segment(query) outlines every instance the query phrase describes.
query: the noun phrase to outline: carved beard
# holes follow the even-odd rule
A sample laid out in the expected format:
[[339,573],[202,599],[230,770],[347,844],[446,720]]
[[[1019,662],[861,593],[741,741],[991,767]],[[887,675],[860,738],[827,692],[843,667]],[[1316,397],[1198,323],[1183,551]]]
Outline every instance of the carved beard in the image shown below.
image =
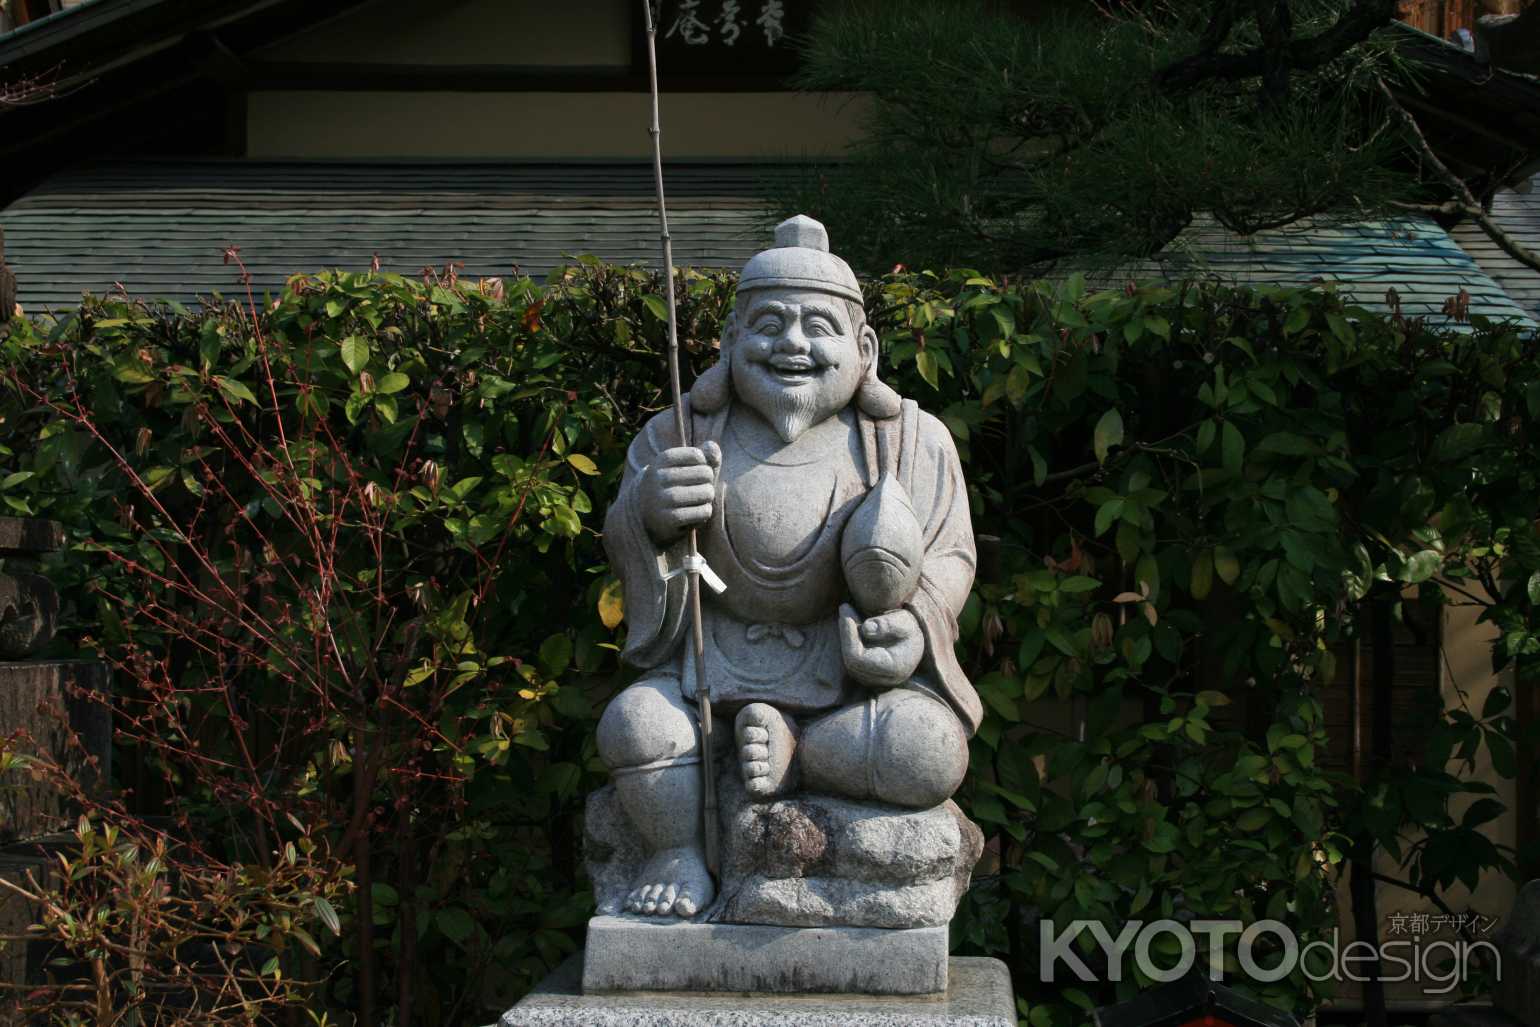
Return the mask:
[[761,411],[784,442],[791,443],[809,428],[823,419],[819,401],[821,390],[804,387],[784,387],[772,398],[771,409],[768,413]]
[[831,393],[841,385],[837,378],[838,371],[826,370],[811,383],[791,385],[777,382],[767,374],[763,364],[750,363],[750,373],[736,376],[733,384],[735,393],[769,423],[783,442],[791,443],[812,427],[838,411],[850,400],[838,401]]

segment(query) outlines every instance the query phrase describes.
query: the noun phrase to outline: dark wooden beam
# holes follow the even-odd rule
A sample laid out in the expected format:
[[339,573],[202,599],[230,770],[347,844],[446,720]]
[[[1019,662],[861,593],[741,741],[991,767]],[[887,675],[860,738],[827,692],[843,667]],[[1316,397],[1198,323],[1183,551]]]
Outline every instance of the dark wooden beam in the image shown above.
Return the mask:
[[1474,34],[1478,59],[1508,70],[1525,74],[1540,74],[1540,8],[1532,4],[1516,15],[1483,17],[1477,20]]
[[14,273],[4,261],[4,229],[0,226],[0,326],[10,321],[13,315],[16,301],[17,283]]
[[[648,92],[648,78],[626,66],[533,67],[513,65],[428,65],[363,62],[247,62],[252,89],[393,92]],[[789,91],[793,88],[783,76],[668,76],[660,77],[660,89],[669,92],[748,92]]]

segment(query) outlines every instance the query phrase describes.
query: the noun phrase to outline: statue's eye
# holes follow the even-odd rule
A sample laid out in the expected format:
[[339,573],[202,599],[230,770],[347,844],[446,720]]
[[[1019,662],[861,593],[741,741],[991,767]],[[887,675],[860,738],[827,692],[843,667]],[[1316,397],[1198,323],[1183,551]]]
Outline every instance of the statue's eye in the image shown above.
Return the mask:
[[780,318],[776,317],[765,317],[756,322],[753,330],[756,334],[767,335],[774,335],[779,333],[782,329],[782,322]]
[[824,336],[837,335],[838,333],[834,326],[826,319],[816,316],[808,319],[807,326],[807,331],[810,336]]

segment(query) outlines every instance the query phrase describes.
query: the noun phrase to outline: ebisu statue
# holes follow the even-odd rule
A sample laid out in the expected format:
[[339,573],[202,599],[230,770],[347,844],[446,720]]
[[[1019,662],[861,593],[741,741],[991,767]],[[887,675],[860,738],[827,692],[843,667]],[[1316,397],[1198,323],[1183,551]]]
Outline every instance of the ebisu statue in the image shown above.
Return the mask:
[[[981,702],[956,659],[957,619],[973,583],[975,554],[965,479],[948,429],[878,380],[878,344],[851,268],[831,252],[823,225],[799,215],[778,226],[774,244],[745,265],[715,363],[683,399],[688,438],[679,438],[671,410],[653,417],[631,444],[622,483],[605,521],[605,547],[623,586],[627,636],[623,657],[642,673],[608,705],[598,728],[598,749],[613,782],[590,799],[585,841],[600,914],[591,925],[584,985],[594,990],[645,988],[923,992],[945,988],[946,928],[981,850],[981,834],[950,800],[968,768],[968,740],[981,722]],[[704,823],[701,735],[687,590],[685,534],[694,528],[710,585],[702,594],[704,677],[714,707],[720,816]],[[779,962],[722,925],[760,925],[785,950]],[[723,864],[715,879],[704,860],[706,831],[719,831]]]

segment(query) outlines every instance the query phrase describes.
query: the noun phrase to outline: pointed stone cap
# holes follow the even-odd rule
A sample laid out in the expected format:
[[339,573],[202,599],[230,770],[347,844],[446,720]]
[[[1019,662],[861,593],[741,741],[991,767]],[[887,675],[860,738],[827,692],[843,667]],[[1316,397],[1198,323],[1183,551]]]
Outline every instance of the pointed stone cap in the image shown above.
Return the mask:
[[747,262],[740,277],[739,291],[778,287],[797,288],[825,292],[860,303],[861,295],[857,281],[847,262],[829,252],[828,232],[821,223],[805,215],[797,215],[781,223],[775,230],[775,246],[757,254]]

